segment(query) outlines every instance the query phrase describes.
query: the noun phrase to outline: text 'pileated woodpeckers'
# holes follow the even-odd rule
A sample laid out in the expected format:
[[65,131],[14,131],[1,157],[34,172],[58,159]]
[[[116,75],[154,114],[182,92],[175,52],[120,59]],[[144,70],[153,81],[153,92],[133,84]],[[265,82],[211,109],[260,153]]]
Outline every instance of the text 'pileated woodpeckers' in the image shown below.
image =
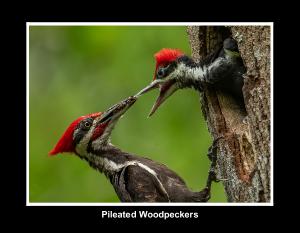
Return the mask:
[[176,212],[167,212],[163,211],[159,212],[139,211],[127,212],[126,211],[120,212],[106,211],[102,211],[101,216],[103,218],[158,218],[162,219],[175,218],[198,218],[198,213],[196,212],[186,212],[182,211]]

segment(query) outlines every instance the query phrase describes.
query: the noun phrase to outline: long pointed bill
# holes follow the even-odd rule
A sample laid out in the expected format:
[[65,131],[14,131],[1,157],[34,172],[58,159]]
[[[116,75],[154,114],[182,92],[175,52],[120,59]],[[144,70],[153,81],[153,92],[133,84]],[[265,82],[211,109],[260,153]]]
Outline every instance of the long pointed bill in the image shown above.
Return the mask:
[[101,124],[108,121],[113,120],[114,120],[120,117],[136,102],[137,98],[138,97],[132,96],[131,96],[124,100],[123,100],[116,104],[111,107],[102,114],[100,120],[99,118],[98,124]]
[[98,143],[104,144],[107,143],[110,137],[112,131],[114,127],[125,112],[136,102],[137,98],[132,96],[131,96],[126,99],[121,101],[118,103],[114,105],[104,112],[97,118],[95,120],[95,126],[91,139],[94,143],[95,140]]
[[153,81],[147,86],[135,95],[136,98],[137,96],[137,98],[146,93],[157,88],[159,88],[160,84],[164,82],[163,80],[159,80],[157,79]]
[[160,93],[153,106],[148,116],[149,117],[153,115],[161,104],[170,96],[178,89],[177,85],[175,80],[171,80],[167,81],[163,84],[160,85]]

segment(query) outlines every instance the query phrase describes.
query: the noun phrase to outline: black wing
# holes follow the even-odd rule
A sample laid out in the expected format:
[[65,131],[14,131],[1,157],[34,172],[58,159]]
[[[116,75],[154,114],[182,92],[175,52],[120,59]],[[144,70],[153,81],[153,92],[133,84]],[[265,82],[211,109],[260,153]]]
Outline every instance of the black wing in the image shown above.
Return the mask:
[[132,200],[130,195],[126,189],[126,184],[124,175],[126,171],[127,167],[125,167],[118,173],[117,173],[112,177],[111,182],[115,190],[115,191],[119,198],[121,202],[131,202],[134,200]]
[[126,191],[126,195],[130,196],[131,202],[169,202],[168,194],[165,191],[157,177],[145,169],[137,165],[130,165],[125,168],[123,173],[123,177],[122,179],[124,183],[124,187]]

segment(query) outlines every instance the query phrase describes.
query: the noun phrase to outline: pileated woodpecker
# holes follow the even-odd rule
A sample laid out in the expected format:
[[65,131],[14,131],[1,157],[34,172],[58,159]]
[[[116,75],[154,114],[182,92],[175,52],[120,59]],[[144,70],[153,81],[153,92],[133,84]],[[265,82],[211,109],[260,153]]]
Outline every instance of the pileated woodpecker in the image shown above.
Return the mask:
[[210,188],[212,175],[208,176],[207,187],[199,192],[190,191],[181,177],[164,165],[146,158],[141,157],[122,151],[110,143],[110,136],[113,129],[120,118],[136,101],[138,97],[130,97],[113,106],[103,113],[100,112],[80,117],[71,123],[54,148],[49,153],[49,155],[55,155],[59,153],[70,152],[87,161],[91,167],[105,174],[113,186],[121,202],[207,202],[210,197]]
[[247,72],[239,53],[237,44],[235,40],[231,38],[227,38],[223,43],[222,47],[209,55],[198,63],[194,62],[192,58],[188,57],[184,53],[177,49],[163,49],[155,54],[156,64],[154,79],[151,83],[137,94],[137,96],[141,95],[151,90],[158,88],[160,89],[160,93],[150,112],[149,117],[153,114],[162,103],[176,91],[183,88],[193,88],[199,91],[203,90],[204,85],[213,86],[215,89],[223,91],[230,94],[235,97],[236,100],[244,105],[242,90],[244,82],[243,74]]

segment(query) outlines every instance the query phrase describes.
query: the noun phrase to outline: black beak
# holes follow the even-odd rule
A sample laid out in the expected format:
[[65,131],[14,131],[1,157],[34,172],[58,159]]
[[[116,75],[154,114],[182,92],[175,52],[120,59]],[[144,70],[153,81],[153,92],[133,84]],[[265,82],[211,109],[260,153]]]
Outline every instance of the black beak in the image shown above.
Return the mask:
[[135,95],[137,97],[139,97],[144,94],[152,90],[159,88],[160,91],[158,96],[148,116],[148,117],[152,116],[163,102],[170,96],[178,89],[178,85],[177,87],[176,82],[174,79],[168,80],[164,80],[158,79],[153,81],[147,86]]
[[135,97],[139,97],[144,94],[152,90],[159,88],[160,84],[164,82],[165,81],[161,80],[155,79],[157,80],[152,81],[149,85],[144,88],[135,95]]
[[136,102],[137,98],[138,97],[132,96],[131,96],[126,99],[114,105],[104,112],[101,116],[101,118],[98,123],[100,124],[119,117],[122,115]]

